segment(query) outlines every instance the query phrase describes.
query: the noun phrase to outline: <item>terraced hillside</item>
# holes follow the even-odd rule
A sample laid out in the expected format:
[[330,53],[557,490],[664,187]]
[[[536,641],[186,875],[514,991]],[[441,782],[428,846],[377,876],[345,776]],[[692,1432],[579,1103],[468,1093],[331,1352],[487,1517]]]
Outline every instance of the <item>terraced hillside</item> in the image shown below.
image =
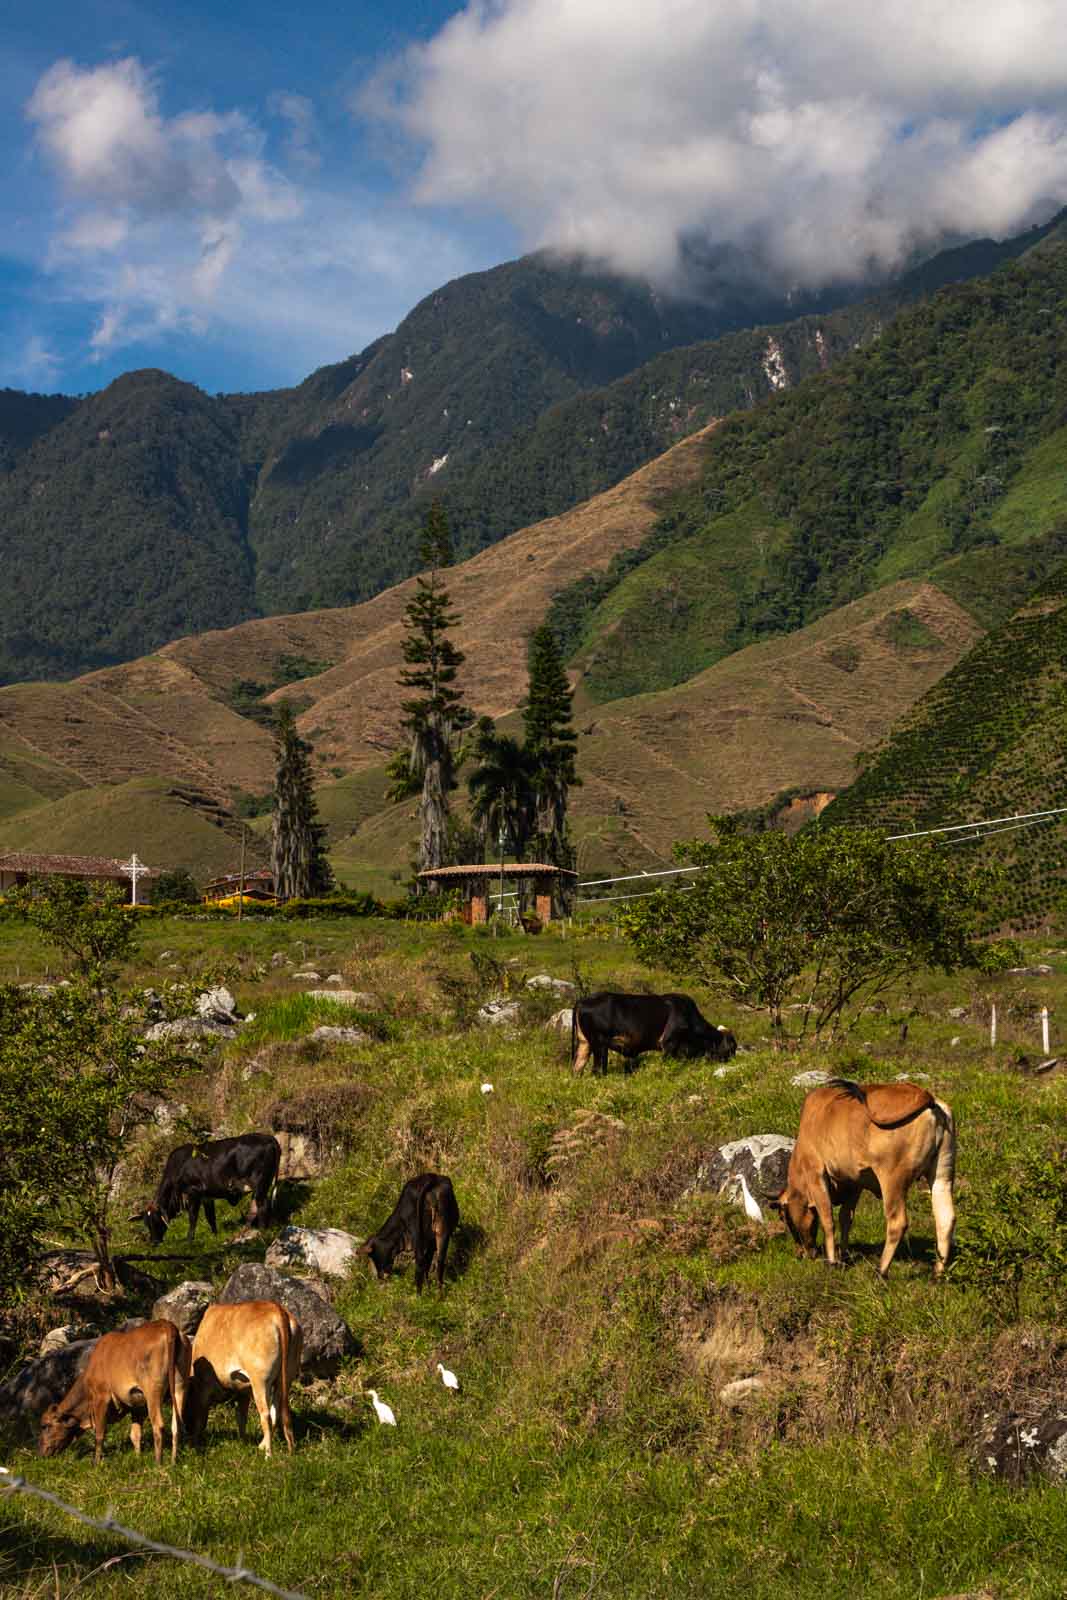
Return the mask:
[[[1063,568],[1005,623],[984,639],[923,696],[867,764],[855,782],[824,814],[826,822],[862,822],[895,831],[1030,813],[1067,804],[1067,566]],[[1010,828],[981,847],[983,856],[1007,868],[1003,897],[1005,920],[1022,927],[1038,925],[1051,915],[1062,916],[1067,892],[1067,829],[1061,818],[1032,828]]]

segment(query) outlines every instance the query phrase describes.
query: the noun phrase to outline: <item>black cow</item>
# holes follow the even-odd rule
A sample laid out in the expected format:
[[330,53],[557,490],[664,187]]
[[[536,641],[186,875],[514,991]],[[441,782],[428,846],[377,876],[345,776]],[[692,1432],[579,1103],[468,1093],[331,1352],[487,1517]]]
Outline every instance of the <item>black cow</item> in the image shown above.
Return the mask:
[[253,1133],[219,1140],[185,1144],[169,1153],[154,1202],[131,1219],[144,1221],[154,1244],[162,1243],[169,1223],[184,1209],[189,1213],[189,1238],[194,1235],[201,1204],[211,1232],[216,1235],[215,1199],[224,1199],[234,1206],[249,1190],[254,1197],[249,1222],[261,1227],[270,1217],[272,1191],[276,1185],[281,1156],[280,1144],[273,1136]]
[[422,1173],[405,1183],[393,1212],[382,1227],[361,1247],[378,1279],[387,1277],[400,1250],[406,1246],[411,1249],[415,1260],[415,1286],[419,1293],[430,1271],[435,1272],[438,1286],[442,1290],[445,1264],[450,1237],[459,1224],[460,1214],[450,1178],[434,1173]]
[[577,1001],[572,1014],[572,1062],[574,1073],[581,1074],[591,1058],[596,1071],[606,1071],[609,1049],[634,1062],[643,1052],[658,1050],[671,1057],[708,1057],[727,1062],[737,1050],[736,1037],[726,1028],[709,1024],[691,998],[682,994],[653,995],[600,992]]

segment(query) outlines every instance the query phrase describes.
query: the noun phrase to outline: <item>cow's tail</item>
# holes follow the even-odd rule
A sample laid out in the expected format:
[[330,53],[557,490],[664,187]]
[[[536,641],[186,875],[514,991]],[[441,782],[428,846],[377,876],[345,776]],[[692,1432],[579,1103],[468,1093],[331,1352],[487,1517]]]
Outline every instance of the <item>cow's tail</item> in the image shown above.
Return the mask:
[[952,1110],[944,1101],[934,1100],[932,1109],[937,1123],[936,1161],[931,1187],[931,1202],[935,1225],[937,1248],[936,1277],[942,1275],[952,1254],[956,1221],[954,1194],[956,1148],[956,1131]]
[[571,1029],[571,1054],[570,1058],[572,1070],[576,1059],[578,1044],[578,1000],[576,995],[574,1005],[572,1006]]
[[939,1105],[933,1095],[915,1085],[901,1084],[901,1089],[911,1089],[916,1099],[908,1110],[893,1118],[880,1118],[872,1111],[865,1088],[853,1080],[836,1078],[829,1080],[827,1087],[837,1088],[863,1105],[869,1120],[880,1129],[891,1130],[907,1125],[923,1112]]
[[182,1345],[182,1334],[174,1324],[170,1324],[170,1332],[168,1336],[167,1363],[167,1389],[171,1405],[172,1458],[176,1457],[181,1420],[181,1413],[184,1408],[184,1383],[179,1376],[179,1361]]
[[288,1420],[290,1412],[289,1393],[289,1370],[290,1336],[289,1313],[283,1306],[280,1320],[281,1370],[279,1381],[279,1392],[280,1400],[279,1415],[283,1422],[283,1431],[292,1427]]

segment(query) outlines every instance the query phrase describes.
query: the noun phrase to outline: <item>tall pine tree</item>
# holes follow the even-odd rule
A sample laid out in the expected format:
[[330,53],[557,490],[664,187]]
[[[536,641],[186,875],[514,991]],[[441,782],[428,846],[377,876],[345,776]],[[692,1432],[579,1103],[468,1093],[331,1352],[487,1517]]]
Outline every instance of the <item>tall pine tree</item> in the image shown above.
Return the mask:
[[271,861],[276,896],[282,901],[326,893],[333,887],[333,876],[325,853],[325,828],[318,820],[310,766],[311,746],[298,735],[292,709],[284,703],[278,708],[274,730],[277,763],[271,825]]
[[[420,555],[426,569],[418,578],[415,595],[405,609],[407,633],[402,646],[405,669],[398,680],[403,687],[419,693],[403,703],[404,726],[409,736],[408,773],[411,781],[421,782],[419,870],[430,871],[447,863],[449,831],[449,795],[456,786],[455,747],[460,733],[473,720],[454,681],[465,658],[447,636],[459,620],[449,609],[450,598],[443,584],[442,572],[452,561],[450,530],[442,505],[435,501],[425,520]],[[398,764],[390,769],[398,793],[402,788]]]
[[536,808],[534,829],[540,858],[562,868],[573,869],[574,855],[567,829],[568,790],[581,784],[576,771],[577,735],[573,726],[572,692],[553,629],[545,623],[531,637],[528,655],[529,683],[527,700],[523,708],[526,748],[532,763]]

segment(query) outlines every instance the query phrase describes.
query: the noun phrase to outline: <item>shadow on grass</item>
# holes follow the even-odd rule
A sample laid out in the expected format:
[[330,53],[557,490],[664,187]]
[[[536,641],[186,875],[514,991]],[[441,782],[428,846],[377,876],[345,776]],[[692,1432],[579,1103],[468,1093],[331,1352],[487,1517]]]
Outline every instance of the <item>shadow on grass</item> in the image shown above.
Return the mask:
[[27,1520],[23,1525],[13,1522],[0,1529],[0,1593],[14,1600],[18,1597],[54,1596],[59,1593],[61,1583],[69,1594],[78,1583],[119,1565],[153,1557],[151,1552],[131,1549],[126,1541],[101,1535],[96,1542],[57,1534]]
[[446,1273],[446,1283],[449,1276],[461,1277],[465,1273],[474,1257],[484,1248],[487,1241],[487,1234],[479,1224],[471,1222],[461,1222],[452,1236]]

